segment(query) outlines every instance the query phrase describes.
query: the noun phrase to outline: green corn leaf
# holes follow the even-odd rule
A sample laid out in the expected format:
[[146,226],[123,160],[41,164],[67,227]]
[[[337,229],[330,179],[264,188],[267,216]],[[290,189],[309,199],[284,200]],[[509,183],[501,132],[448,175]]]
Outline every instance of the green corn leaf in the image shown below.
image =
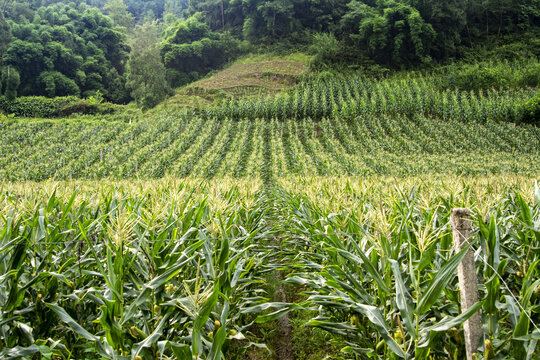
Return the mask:
[[98,337],[90,333],[80,325],[62,308],[54,304],[47,303],[45,305],[55,312],[57,316],[59,316],[60,320],[65,323],[76,333],[80,336],[90,341],[98,341],[99,339]]
[[122,323],[124,324],[133,317],[138,310],[147,300],[151,296],[151,291],[156,289],[168,282],[179,273],[184,267],[188,263],[193,259],[192,253],[201,246],[206,240],[200,240],[188,247],[184,252],[182,256],[182,260],[159,276],[153,279],[142,287],[144,288],[137,297],[126,310]]
[[527,334],[529,330],[530,322],[527,309],[529,306],[529,302],[534,292],[540,285],[540,279],[538,279],[525,290],[521,300],[521,304],[525,309],[525,311],[521,311],[517,324],[514,329],[513,336],[514,337],[518,338]]
[[523,341],[527,341],[536,340],[536,341],[540,340],[540,331],[535,329],[535,330],[530,333],[529,334],[517,337],[513,337],[514,340]]
[[507,308],[512,326],[515,328],[517,325],[521,312],[516,302],[515,302],[513,297],[509,295],[505,295],[505,297]]
[[168,341],[159,341],[157,344],[159,350],[161,354],[165,353],[165,349],[171,349],[173,353],[175,358],[179,360],[192,360],[192,357],[189,345],[185,344],[180,344]]
[[157,342],[162,335],[163,329],[169,318],[171,314],[166,314],[161,320],[156,327],[152,333],[146,338],[142,341],[134,345],[133,352],[133,358],[139,355],[142,349],[151,347]]
[[338,250],[339,254],[344,257],[358,264],[362,264],[364,267],[376,282],[382,291],[389,293],[391,292],[386,285],[380,274],[375,268],[366,256],[362,250],[358,248],[358,253],[359,257],[347,251],[343,250]]
[[409,334],[414,339],[416,338],[416,334],[415,327],[412,320],[412,308],[408,305],[412,303],[412,299],[405,286],[402,279],[401,273],[398,262],[394,260],[389,260],[394,274],[395,279],[396,295],[396,303],[400,312],[402,318],[403,318],[405,326]]
[[450,280],[452,280],[456,275],[455,273],[457,268],[466,254],[473,244],[469,244],[458,253],[451,258],[437,273],[434,279],[429,284],[422,297],[421,297],[416,309],[416,313],[420,315],[423,314],[436,303],[440,295]]
[[214,334],[212,346],[211,347],[210,352],[207,358],[209,360],[219,360],[221,359],[223,354],[221,350],[226,338],[226,333],[225,326],[223,326],[218,329],[218,331]]
[[384,339],[389,348],[397,355],[402,358],[407,358],[407,354],[401,348],[394,340],[391,335],[389,328],[384,320],[384,319],[378,308],[373,306],[360,304],[356,304],[352,308],[367,317],[369,320],[375,327],[379,333]]
[[472,306],[467,309],[466,311],[455,317],[445,318],[438,322],[438,323],[426,328],[422,330],[427,332],[432,331],[437,332],[446,331],[452,328],[460,325],[467,320],[479,310],[483,305],[485,301],[481,301],[476,303]]
[[16,359],[28,357],[40,352],[40,347],[36,345],[32,345],[28,347],[26,347],[16,346],[16,347],[8,349],[4,349],[4,350],[0,352],[0,358],[12,359]]
[[517,198],[518,201],[521,209],[521,214],[523,223],[529,227],[533,227],[532,216],[530,207],[520,194],[519,194]]
[[202,340],[201,331],[205,324],[208,320],[210,316],[212,311],[216,304],[219,297],[219,284],[214,284],[214,290],[212,294],[206,301],[205,303],[196,315],[193,323],[192,340],[192,353],[195,355],[200,354],[202,350]]
[[539,205],[540,205],[540,187],[538,185],[538,181],[535,181],[535,196],[536,204]]

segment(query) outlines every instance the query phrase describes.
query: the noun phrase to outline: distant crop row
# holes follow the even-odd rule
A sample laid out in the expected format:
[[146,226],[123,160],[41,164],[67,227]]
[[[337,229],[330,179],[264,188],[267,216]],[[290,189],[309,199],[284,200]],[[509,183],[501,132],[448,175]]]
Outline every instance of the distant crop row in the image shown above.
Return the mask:
[[288,119],[299,119],[310,118],[316,120],[327,118],[348,120],[360,116],[377,117],[382,116],[431,117],[446,121],[453,120],[464,122],[479,122],[484,123],[490,121],[521,122],[522,116],[521,103],[534,96],[537,91],[533,88],[514,90],[493,90],[474,92],[455,90],[441,90],[440,78],[435,76],[421,76],[410,73],[401,77],[394,77],[382,80],[374,80],[359,76],[336,76],[308,81],[285,93],[273,97],[226,101],[216,106],[200,110],[201,115],[208,117],[243,119],[241,118]]
[[268,159],[271,173],[276,176],[291,174],[314,175],[328,175],[347,174],[352,175],[381,174],[409,175],[427,173],[464,173],[468,174],[512,172],[534,173],[540,171],[540,128],[528,125],[515,126],[508,123],[462,121],[420,115],[411,117],[382,114],[378,116],[363,115],[344,121],[333,118],[290,120],[245,119],[236,121],[189,117],[185,115],[159,117],[154,120],[130,124],[116,122],[92,123],[74,120],[63,122],[17,122],[10,124],[0,124],[0,178],[12,181],[56,179],[140,178],[159,178],[165,175],[211,177],[219,176],[250,177],[261,175],[263,160],[263,147],[266,142],[271,148]]
[[282,94],[265,98],[249,98],[242,101],[234,100],[194,111],[163,109],[155,116],[133,123],[79,120],[45,121],[8,120],[0,123],[0,179],[18,180],[125,178],[159,178],[166,175],[203,177],[230,176],[236,177],[298,174],[305,175],[355,175],[378,174],[409,175],[431,173],[463,173],[467,174],[512,172],[539,173],[540,129],[537,124],[515,124],[520,118],[521,104],[535,94],[535,88],[483,92],[442,91],[436,76],[409,74],[376,81],[359,76],[332,76],[304,82],[300,86]]

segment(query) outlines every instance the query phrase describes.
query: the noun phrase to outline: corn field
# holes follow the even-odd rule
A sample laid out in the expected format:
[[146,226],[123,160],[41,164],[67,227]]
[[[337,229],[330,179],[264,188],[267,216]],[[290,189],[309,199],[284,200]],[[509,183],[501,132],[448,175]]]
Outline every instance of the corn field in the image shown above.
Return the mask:
[[[362,77],[335,77],[325,80],[309,81],[281,95],[242,101],[235,100],[196,111],[164,111],[146,120],[134,123],[89,121],[75,118],[65,121],[27,121],[23,119],[0,122],[0,178],[8,181],[92,179],[160,178],[164,176],[213,178],[220,177],[261,177],[261,164],[266,161],[270,167],[263,169],[275,176],[290,175],[386,175],[407,176],[423,174],[485,174],[518,173],[537,174],[539,170],[540,131],[538,127],[524,124],[516,126],[511,122],[519,117],[519,103],[535,95],[536,89],[505,90],[475,93],[439,90],[434,77],[409,74],[376,82]],[[270,157],[264,160],[262,149],[269,144],[271,150]]]
[[[465,319],[459,310],[455,269],[462,253],[454,254],[448,220],[451,208],[465,206],[474,210],[476,232],[471,242],[477,257],[481,301],[472,310],[482,310],[486,332],[481,351],[490,359],[496,354],[531,359],[538,355],[537,348],[540,299],[540,222],[540,191],[529,178],[521,176],[458,178],[428,176],[422,182],[415,178],[368,179],[318,177],[276,180],[268,189],[258,180],[222,180],[207,181],[166,178],[158,181],[100,182],[63,182],[2,184],[0,200],[0,285],[2,357],[73,359],[220,359],[240,359],[254,349],[270,354],[257,331],[257,324],[275,319],[289,311],[307,311],[314,316],[305,325],[330,331],[343,348],[342,359],[407,358],[461,359],[464,351],[460,325]],[[300,288],[304,299],[296,303],[275,303],[268,289],[268,273],[277,268],[287,269],[287,282]]]
[[[377,82],[357,76],[308,81],[280,96],[231,102],[195,110],[171,110],[148,116],[146,120],[130,123],[82,119],[44,120],[19,119],[0,122],[0,359],[214,359],[278,359],[279,349],[275,341],[279,319],[289,316],[296,321],[287,342],[301,341],[292,359],[462,359],[466,356],[462,324],[475,312],[482,314],[483,334],[478,356],[487,359],[540,359],[540,292],[540,128],[511,122],[519,116],[518,103],[533,96],[536,89],[504,90],[473,93],[438,89],[435,77],[410,74]],[[472,209],[474,230],[468,249],[474,251],[480,301],[462,313],[456,269],[465,253],[453,250],[450,211],[458,206]],[[287,300],[277,296],[276,286],[285,285],[295,292]],[[322,340],[334,347],[318,354]]]

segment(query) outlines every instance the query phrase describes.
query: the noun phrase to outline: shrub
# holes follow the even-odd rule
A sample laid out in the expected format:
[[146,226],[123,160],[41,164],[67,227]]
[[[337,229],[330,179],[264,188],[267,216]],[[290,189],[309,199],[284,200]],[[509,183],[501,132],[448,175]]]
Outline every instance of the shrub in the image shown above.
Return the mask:
[[535,96],[522,104],[520,109],[521,115],[521,122],[533,124],[537,126],[540,125],[540,91]]
[[21,97],[10,100],[6,97],[0,97],[0,109],[5,113],[12,114],[23,117],[54,117],[58,116],[59,110],[68,105],[77,102],[78,98],[71,96],[67,97],[58,97],[54,98],[38,97]]
[[441,80],[441,85],[442,89],[456,89],[464,91],[484,91],[492,89],[501,89],[531,87],[537,87],[540,83],[540,64],[535,60],[526,59],[512,62],[506,61],[493,63],[489,62],[480,63],[469,65],[455,65],[449,66],[444,69],[445,74]]
[[111,114],[117,111],[118,106],[108,103],[99,103],[92,99],[80,99],[74,96],[49,98],[43,97],[21,97],[11,100],[3,96],[0,99],[0,110],[4,113],[22,117],[30,117],[51,118],[63,116],[68,116],[72,114]]
[[457,89],[467,91],[475,91],[493,89],[500,89],[506,87],[508,83],[503,74],[499,70],[499,68],[493,67],[483,64],[482,65],[476,64],[474,65],[467,65],[460,70],[450,71],[446,77],[444,78],[442,83],[444,88]]
[[314,55],[311,64],[315,68],[323,66],[329,66],[335,63],[340,63],[343,57],[342,48],[340,43],[333,34],[329,33],[318,33],[314,35],[312,44],[310,48],[310,52]]
[[529,66],[524,69],[521,75],[518,80],[520,85],[524,87],[536,87],[540,86],[540,63],[536,63]]

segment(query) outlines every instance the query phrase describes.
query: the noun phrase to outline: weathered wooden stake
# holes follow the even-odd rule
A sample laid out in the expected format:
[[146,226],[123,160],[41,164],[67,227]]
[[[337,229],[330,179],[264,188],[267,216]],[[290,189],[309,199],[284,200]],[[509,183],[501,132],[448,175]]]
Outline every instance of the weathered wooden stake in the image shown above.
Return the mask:
[[[458,275],[461,298],[461,311],[464,312],[478,301],[478,284],[473,250],[470,249],[458,267]],[[468,245],[468,241],[472,233],[472,222],[470,218],[471,212],[469,209],[457,208],[452,210],[451,215],[451,221],[453,232],[453,241],[457,253]],[[473,360],[473,354],[478,351],[478,347],[483,336],[482,329],[482,322],[480,312],[477,312],[464,323],[464,330],[467,356],[467,360]]]

